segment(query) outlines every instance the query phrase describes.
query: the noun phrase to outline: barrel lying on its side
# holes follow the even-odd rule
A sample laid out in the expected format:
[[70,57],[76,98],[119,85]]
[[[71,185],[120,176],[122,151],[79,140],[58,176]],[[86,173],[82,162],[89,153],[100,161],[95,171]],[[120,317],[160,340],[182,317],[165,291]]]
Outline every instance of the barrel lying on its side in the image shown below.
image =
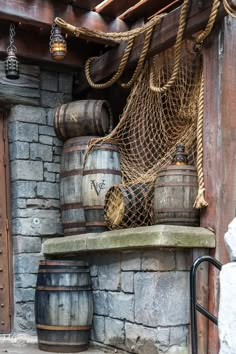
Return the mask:
[[92,324],[93,306],[91,283],[89,269],[87,263],[82,261],[52,260],[40,261],[35,297],[35,313],[36,325],[38,337],[39,349],[51,352],[69,353],[82,351],[88,349],[89,332]]
[[59,139],[65,140],[73,137],[93,135],[98,136],[103,136],[110,132],[113,128],[113,119],[110,106],[108,102],[104,100],[80,100],[61,105],[56,110],[54,116],[54,128],[57,135]]

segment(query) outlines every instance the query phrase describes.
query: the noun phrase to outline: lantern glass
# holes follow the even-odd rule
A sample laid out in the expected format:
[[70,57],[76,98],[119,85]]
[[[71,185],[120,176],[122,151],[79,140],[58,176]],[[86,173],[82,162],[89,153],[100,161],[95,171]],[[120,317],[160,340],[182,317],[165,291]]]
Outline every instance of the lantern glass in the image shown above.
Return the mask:
[[62,34],[61,33],[61,29],[58,27],[54,27],[53,30],[50,43],[50,51],[52,55],[53,59],[58,60],[62,60],[65,58],[67,51],[67,45],[65,40]]

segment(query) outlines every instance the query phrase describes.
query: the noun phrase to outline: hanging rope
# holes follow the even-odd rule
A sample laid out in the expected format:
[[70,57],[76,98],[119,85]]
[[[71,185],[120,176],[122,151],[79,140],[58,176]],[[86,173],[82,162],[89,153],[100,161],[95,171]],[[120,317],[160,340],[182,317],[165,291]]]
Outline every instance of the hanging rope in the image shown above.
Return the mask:
[[194,208],[200,209],[208,206],[208,204],[205,199],[204,197],[205,189],[204,181],[203,164],[203,127],[204,105],[204,77],[202,72],[201,85],[198,104],[198,112],[197,133],[197,166],[196,164],[198,175],[198,194],[196,200],[194,204]]
[[229,0],[223,0],[223,3],[225,11],[232,17],[236,19],[236,8],[232,7],[228,1]]

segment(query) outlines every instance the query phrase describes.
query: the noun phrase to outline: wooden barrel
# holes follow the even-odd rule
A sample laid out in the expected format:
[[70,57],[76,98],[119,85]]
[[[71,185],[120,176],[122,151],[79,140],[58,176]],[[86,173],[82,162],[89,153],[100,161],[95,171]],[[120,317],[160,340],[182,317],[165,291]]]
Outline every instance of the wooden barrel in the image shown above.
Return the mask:
[[82,196],[81,192],[82,186],[82,180],[84,156],[87,146],[90,140],[95,137],[87,136],[81,137],[71,138],[64,143],[61,162],[60,185],[60,196],[62,220],[64,231],[64,236],[76,235],[77,234],[82,234],[86,232],[84,211],[82,203]]
[[143,183],[138,183],[138,184],[123,186],[125,185],[117,185],[110,188],[107,193],[105,199],[105,211],[104,216],[107,226],[112,229],[121,228],[142,226],[147,225],[151,225],[152,219],[152,210],[153,190],[153,186]]
[[186,165],[178,166],[174,165],[168,167],[159,173],[156,180],[154,195],[154,224],[169,224],[176,225],[199,226],[199,210],[194,208],[193,207],[198,191],[198,178],[196,168],[193,166]]
[[40,261],[38,273],[35,297],[35,316],[39,347],[43,351],[66,353],[79,352],[88,349],[89,332],[91,328],[93,312],[93,304],[90,275],[87,262],[82,261],[50,260]]
[[114,141],[107,141],[101,145],[96,145],[89,154],[85,162],[82,183],[82,191],[83,205],[85,214],[86,228],[87,232],[100,232],[108,230],[106,229],[104,217],[104,210],[105,196],[110,187],[121,182],[120,159],[119,149]]
[[54,128],[57,135],[59,139],[65,140],[73,137],[93,135],[98,136],[104,136],[112,130],[113,126],[113,119],[111,110],[110,106],[108,102],[104,100],[80,100],[59,106],[56,110],[54,116]]

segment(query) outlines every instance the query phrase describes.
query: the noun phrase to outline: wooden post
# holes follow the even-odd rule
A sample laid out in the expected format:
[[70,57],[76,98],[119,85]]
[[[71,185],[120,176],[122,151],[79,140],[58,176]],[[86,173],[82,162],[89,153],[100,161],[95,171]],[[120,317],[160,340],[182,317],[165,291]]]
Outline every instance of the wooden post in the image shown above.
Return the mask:
[[[204,166],[206,193],[206,199],[210,205],[202,212],[201,219],[201,226],[210,228],[214,230],[216,234],[216,249],[211,255],[224,264],[229,260],[224,242],[224,235],[227,230],[229,224],[235,216],[236,198],[236,105],[236,67],[235,63],[236,51],[236,23],[232,18],[226,17],[218,27],[214,31],[204,49],[204,74],[205,80],[204,125]],[[219,284],[218,281],[218,271],[210,267],[209,280],[209,310],[218,317]],[[218,328],[210,322],[209,327],[209,333],[208,354],[219,354]]]

